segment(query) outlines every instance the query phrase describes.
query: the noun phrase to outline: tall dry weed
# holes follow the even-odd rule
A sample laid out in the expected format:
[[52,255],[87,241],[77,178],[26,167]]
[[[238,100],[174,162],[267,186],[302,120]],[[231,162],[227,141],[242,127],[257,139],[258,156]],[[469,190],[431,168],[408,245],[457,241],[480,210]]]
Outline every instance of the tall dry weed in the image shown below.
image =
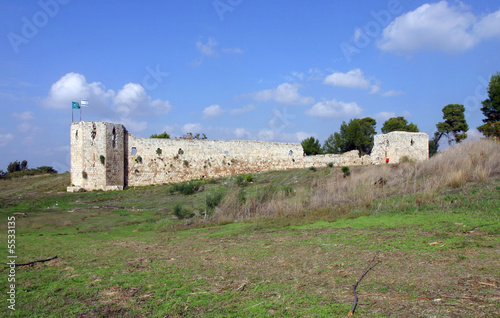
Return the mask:
[[290,191],[280,191],[270,186],[260,189],[257,196],[248,198],[244,203],[236,192],[229,194],[217,209],[212,219],[218,223],[225,223],[250,219],[271,218],[303,217],[312,218],[332,213],[347,216],[353,210],[370,207],[374,200],[391,196],[397,194],[415,194],[416,205],[423,205],[435,201],[436,193],[440,188],[447,187],[459,188],[468,182],[477,181],[482,182],[493,176],[500,174],[500,144],[492,140],[483,139],[475,142],[465,142],[445,150],[426,161],[418,163],[408,162],[391,165],[352,167],[350,176],[345,178],[340,170],[331,173],[328,177],[315,179],[309,186],[295,187],[292,195]]

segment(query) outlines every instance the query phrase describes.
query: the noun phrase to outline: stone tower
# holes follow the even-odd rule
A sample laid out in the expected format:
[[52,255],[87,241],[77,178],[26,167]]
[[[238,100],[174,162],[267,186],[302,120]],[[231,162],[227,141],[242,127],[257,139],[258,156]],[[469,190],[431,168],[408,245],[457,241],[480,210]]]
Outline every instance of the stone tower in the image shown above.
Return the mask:
[[72,123],[71,128],[71,185],[67,191],[76,191],[80,189],[122,190],[125,182],[125,159],[126,139],[127,133],[123,125],[97,121],[99,122],[82,121]]

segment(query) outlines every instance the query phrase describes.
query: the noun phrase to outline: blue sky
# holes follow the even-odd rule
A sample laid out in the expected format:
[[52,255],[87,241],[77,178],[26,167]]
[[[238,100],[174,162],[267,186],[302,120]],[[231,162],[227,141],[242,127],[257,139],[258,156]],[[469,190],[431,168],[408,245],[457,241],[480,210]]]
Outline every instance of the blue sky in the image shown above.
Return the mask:
[[21,0],[0,2],[0,169],[5,169],[10,161],[27,159],[30,167],[49,165],[60,171],[69,170],[69,130],[71,122],[71,102],[87,98],[91,107],[83,109],[82,120],[121,122],[136,136],[145,137],[166,131],[173,136],[180,136],[187,132],[204,133],[211,139],[240,139],[297,142],[313,135],[322,142],[331,134],[339,130],[342,121],[370,116],[376,119],[378,133],[385,119],[402,115],[431,136],[442,117],[442,108],[451,102],[465,105],[470,137],[477,137],[476,127],[481,124],[480,102],[486,98],[486,90],[490,77],[500,69],[500,3],[494,0],[440,1],[399,0],[379,1],[276,0],[140,1],[48,0],[32,1]]

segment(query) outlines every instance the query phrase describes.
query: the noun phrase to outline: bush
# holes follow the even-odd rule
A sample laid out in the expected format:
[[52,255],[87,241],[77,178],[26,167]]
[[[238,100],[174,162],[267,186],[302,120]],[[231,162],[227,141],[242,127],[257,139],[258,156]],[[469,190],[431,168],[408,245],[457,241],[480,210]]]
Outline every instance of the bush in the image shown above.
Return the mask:
[[246,182],[250,182],[249,183],[253,181],[253,175],[251,174],[247,174],[245,177]]
[[327,162],[327,167],[331,168],[335,165],[334,164],[333,162],[329,162],[328,164]]
[[350,168],[347,166],[343,166],[341,169],[344,175],[344,177],[346,177],[350,175]]
[[246,185],[246,181],[244,176],[242,175],[238,175],[235,180],[235,184],[239,186],[244,186]]
[[85,171],[82,171],[82,178],[87,179],[88,175]]
[[222,193],[214,193],[210,195],[207,195],[206,200],[206,205],[209,210],[211,210],[218,206],[222,200],[224,196]]
[[176,192],[183,193],[181,194],[188,195],[192,194],[195,192],[199,190],[201,186],[201,182],[197,181],[195,182],[189,182],[179,183],[172,185],[169,189],[169,193],[172,194]]
[[156,151],[157,155],[161,155],[162,153],[162,149],[159,148],[158,147]]
[[184,159],[183,164],[185,167],[189,167],[189,163],[186,159],[185,161]]
[[103,164],[104,166],[105,162],[105,156],[101,155],[100,156],[100,160],[101,164]]
[[140,165],[142,162],[142,157],[141,156],[137,156],[137,159],[136,157],[135,162],[139,163]]
[[181,208],[183,207],[179,204],[174,207],[174,215],[179,219],[185,219],[193,217],[195,214],[193,212],[183,208]]
[[312,166],[308,168],[310,169],[308,170],[315,171],[318,169],[316,167]]

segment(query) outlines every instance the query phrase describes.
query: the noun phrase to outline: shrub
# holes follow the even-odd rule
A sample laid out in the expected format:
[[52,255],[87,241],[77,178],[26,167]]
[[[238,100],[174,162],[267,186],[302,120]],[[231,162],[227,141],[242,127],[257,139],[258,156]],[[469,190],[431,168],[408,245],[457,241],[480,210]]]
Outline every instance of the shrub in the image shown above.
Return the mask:
[[406,163],[410,162],[410,158],[406,155],[404,156],[402,156],[399,161],[401,163]]
[[251,174],[247,174],[245,177],[246,182],[252,182],[253,180],[253,175]]
[[331,168],[335,165],[334,164],[333,162],[329,162],[328,164],[327,162],[327,167]]
[[162,149],[159,148],[158,147],[156,151],[157,155],[161,155],[162,153]]
[[104,155],[100,155],[100,160],[101,164],[103,164],[104,166],[105,162],[105,156]]
[[207,195],[206,200],[206,205],[209,210],[213,209],[219,205],[222,200],[224,196],[222,193],[214,193],[210,195]]
[[170,194],[177,192],[181,193],[185,195],[189,195],[199,190],[201,186],[201,182],[197,181],[195,182],[190,182],[178,183],[171,186],[168,190]]
[[82,171],[82,177],[85,179],[87,179],[88,175],[85,171]]
[[140,165],[142,162],[142,157],[141,156],[137,156],[137,159],[136,157],[135,162],[139,163]]
[[246,181],[244,176],[242,175],[238,175],[235,180],[235,184],[239,186],[244,186],[246,185]]
[[318,169],[316,167],[312,166],[308,168],[310,169],[308,170],[315,171]]
[[193,212],[183,208],[182,207],[180,204],[177,204],[174,208],[174,215],[179,219],[185,219],[193,217],[195,215]]
[[183,164],[185,167],[189,167],[189,163],[186,159],[185,161],[184,159]]
[[350,175],[350,168],[347,166],[343,166],[341,169],[344,175],[344,178]]

